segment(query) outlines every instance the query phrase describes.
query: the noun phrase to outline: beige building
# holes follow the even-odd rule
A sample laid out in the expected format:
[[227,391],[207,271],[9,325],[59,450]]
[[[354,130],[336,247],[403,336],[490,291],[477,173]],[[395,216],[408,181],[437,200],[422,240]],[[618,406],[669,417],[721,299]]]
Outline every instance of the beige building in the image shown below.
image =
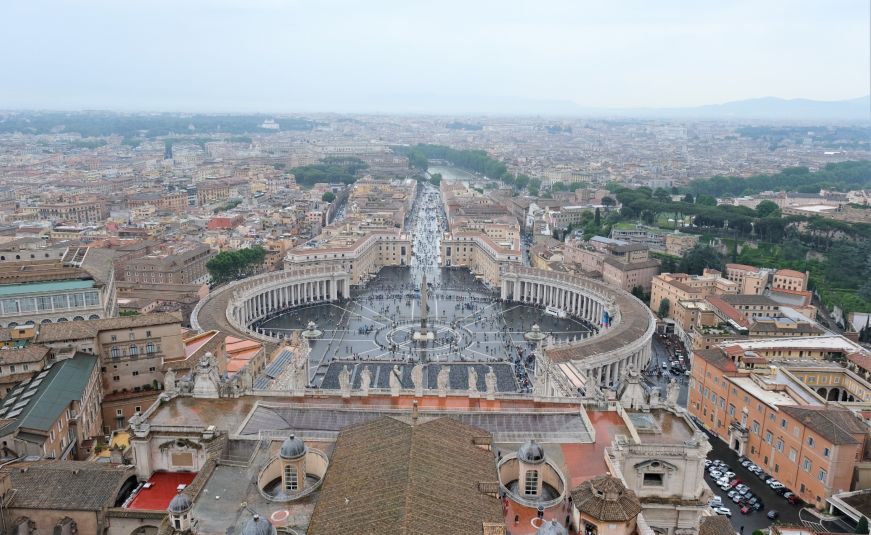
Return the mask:
[[480,232],[474,233],[448,233],[441,241],[441,262],[444,267],[467,267],[478,278],[486,284],[495,287],[501,285],[501,272],[511,264],[519,264],[521,260],[521,253],[519,241],[505,242],[498,243],[488,236]]
[[674,319],[677,312],[677,304],[682,301],[698,300],[710,295],[738,294],[738,284],[722,277],[720,271],[706,269],[703,275],[691,275],[679,273],[665,273],[652,278],[651,297],[650,307],[653,311],[658,312],[662,301],[667,299],[669,303],[669,312],[665,318]]
[[172,246],[145,256],[129,260],[124,267],[124,280],[129,282],[159,284],[202,284],[208,282],[210,278],[206,265],[208,261],[217,254],[210,247],[200,244],[187,244],[180,246]]
[[793,291],[803,291],[807,290],[808,274],[788,269],[779,269],[773,274],[772,288],[777,289]]
[[687,252],[696,246],[699,242],[699,235],[687,234],[676,232],[665,234],[665,252],[674,256],[682,256]]
[[70,322],[46,325],[41,328],[36,338],[36,343],[50,348],[55,358],[62,359],[72,350],[97,355],[100,360],[99,372],[104,395],[102,420],[106,430],[123,428],[132,415],[150,405],[163,388],[163,372],[162,365],[165,360],[184,359],[185,350],[182,338],[181,320],[173,314],[151,314],[102,320]]
[[744,294],[761,295],[765,290],[769,280],[770,271],[751,266],[742,264],[728,263],[725,267],[725,278],[736,283],[738,286],[740,294]]

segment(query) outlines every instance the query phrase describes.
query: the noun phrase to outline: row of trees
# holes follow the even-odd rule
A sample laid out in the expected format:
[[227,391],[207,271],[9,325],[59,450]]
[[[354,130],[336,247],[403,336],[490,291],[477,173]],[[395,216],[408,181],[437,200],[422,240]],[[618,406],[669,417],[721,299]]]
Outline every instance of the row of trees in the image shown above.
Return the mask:
[[296,182],[302,186],[310,187],[317,183],[340,183],[348,185],[354,183],[358,177],[358,173],[368,167],[366,163],[356,158],[326,158],[319,163],[291,169]]
[[240,279],[256,273],[262,265],[266,255],[266,250],[259,246],[256,246],[235,251],[222,251],[206,263],[206,267],[210,274],[214,285],[218,285],[227,282]]
[[871,161],[864,160],[828,164],[818,171],[812,172],[806,167],[789,168],[775,174],[751,176],[753,177],[719,176],[691,182],[688,188],[691,193],[712,195],[716,197],[748,195],[765,191],[793,191],[809,193],[815,193],[823,189],[842,191],[865,188],[871,183]]

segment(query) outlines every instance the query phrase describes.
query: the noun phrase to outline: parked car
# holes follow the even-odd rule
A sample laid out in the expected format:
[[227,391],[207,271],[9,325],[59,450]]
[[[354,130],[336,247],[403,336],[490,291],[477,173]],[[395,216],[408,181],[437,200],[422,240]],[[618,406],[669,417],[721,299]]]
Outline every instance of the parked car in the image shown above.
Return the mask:
[[745,467],[745,468],[749,467],[752,463],[749,459],[747,460],[743,460],[745,461],[741,462],[741,466]]
[[772,520],[773,520],[777,519],[779,515],[778,511],[774,510],[770,510],[767,514],[767,517]]
[[729,498],[733,498],[737,493],[737,491],[733,490],[731,490],[727,492],[728,499]]
[[739,484],[735,486],[735,489],[739,491],[740,492],[744,492],[745,490],[749,490],[749,486],[743,484]]
[[755,503],[751,504],[754,510],[759,511],[763,509],[765,507],[764,506],[763,502],[759,501],[758,501]]
[[730,487],[735,487],[739,485],[740,484],[740,480],[736,478],[737,479],[733,479],[730,483]]
[[723,475],[730,478],[730,479],[735,477],[735,473],[730,471],[728,471],[723,474]]
[[736,494],[732,497],[732,501],[737,504],[738,504],[743,501],[743,496],[740,495],[740,494]]
[[792,496],[791,496],[787,499],[789,504],[796,505],[800,505],[802,504],[802,500],[797,496],[793,494]]
[[720,472],[716,470],[713,470],[709,472],[709,475],[716,480],[717,479],[718,479],[724,475]]
[[767,483],[771,488],[776,490],[779,489],[784,488],[784,485],[780,482],[775,479],[773,480],[769,480]]
[[723,505],[722,497],[718,495],[716,495],[710,500],[709,505],[713,507],[719,507]]
[[743,505],[740,510],[742,514],[748,514],[752,511],[752,507],[749,505]]
[[718,507],[713,509],[713,510],[716,514],[723,515],[730,517],[732,516],[731,510],[726,507],[722,506],[724,507]]
[[712,461],[706,459],[704,462],[704,466],[707,467],[711,465]]

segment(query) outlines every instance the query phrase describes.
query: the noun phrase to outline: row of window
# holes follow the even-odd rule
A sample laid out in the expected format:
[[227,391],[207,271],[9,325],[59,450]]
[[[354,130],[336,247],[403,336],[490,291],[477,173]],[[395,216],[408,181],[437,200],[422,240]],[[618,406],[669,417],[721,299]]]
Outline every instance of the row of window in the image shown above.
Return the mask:
[[0,304],[4,315],[41,311],[50,311],[63,309],[92,307],[100,304],[99,296],[98,292],[85,292],[83,293],[76,293],[17,298],[0,300]]
[[[137,357],[140,353],[139,347],[132,343],[127,349],[126,356]],[[125,355],[124,351],[117,346],[112,346],[110,353],[112,358],[119,358]],[[155,344],[152,342],[148,342],[145,346],[145,353],[149,355],[153,354],[157,352]]]

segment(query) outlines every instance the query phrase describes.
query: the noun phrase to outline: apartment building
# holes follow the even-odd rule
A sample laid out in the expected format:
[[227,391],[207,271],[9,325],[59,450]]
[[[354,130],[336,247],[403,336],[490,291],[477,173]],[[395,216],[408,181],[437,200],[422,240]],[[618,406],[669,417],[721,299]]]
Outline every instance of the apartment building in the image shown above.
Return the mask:
[[99,373],[104,394],[102,421],[108,430],[124,427],[131,416],[151,404],[163,387],[163,361],[184,358],[185,352],[182,336],[181,320],[176,315],[159,313],[102,320],[59,323],[41,326],[35,339],[36,343],[49,348],[54,359],[61,360],[74,351],[99,356]]
[[[669,312],[665,318],[673,319],[681,313],[679,305],[683,301],[699,300],[709,295],[715,295],[738,294],[738,287],[736,283],[722,277],[720,271],[705,269],[703,275],[690,275],[682,273],[666,273],[653,277],[651,285],[651,310],[660,311],[660,305],[663,300],[668,300],[669,306]],[[681,326],[685,329],[689,326],[686,319]]]
[[746,456],[780,481],[807,503],[823,509],[827,499],[834,494],[854,488],[854,482],[867,477],[857,472],[857,465],[866,461],[865,450],[869,429],[867,424],[845,407],[830,403],[806,382],[813,369],[841,368],[830,363],[799,364],[793,374],[790,365],[769,361],[752,352],[744,352],[728,346],[694,351],[688,406],[690,414],[738,453]]
[[446,234],[441,241],[441,262],[444,267],[467,267],[479,280],[492,287],[498,287],[501,283],[501,273],[508,265],[521,262],[521,252],[519,240],[498,243],[482,232],[460,232]]
[[788,269],[779,269],[774,272],[772,279],[772,288],[797,292],[807,290],[808,274]]
[[285,257],[285,265],[287,269],[303,266],[317,267],[324,266],[334,266],[342,269],[351,275],[351,284],[363,284],[376,274],[385,266],[404,266],[409,264],[411,259],[412,243],[410,236],[401,232],[398,228],[367,232],[349,226],[344,230],[337,230],[328,234],[323,234],[303,245],[290,250]]
[[761,295],[765,290],[770,278],[770,270],[763,269],[748,265],[732,263],[728,263],[725,267],[725,278],[736,283],[739,289],[739,293],[753,295]]
[[206,245],[200,244],[183,244],[175,246],[167,246],[155,251],[151,254],[128,260],[124,266],[124,280],[129,282],[159,284],[205,284],[211,279],[205,264],[218,253]]
[[70,358],[57,362],[21,384],[6,396],[0,406],[0,437],[5,455],[14,457],[29,455],[58,459],[72,459],[84,457],[83,442],[101,434],[101,418],[100,405],[102,397],[98,359],[92,355],[77,353]]
[[41,203],[37,208],[37,215],[39,219],[54,221],[80,224],[101,223],[109,216],[105,199],[93,198],[70,198],[70,199],[57,202]]

